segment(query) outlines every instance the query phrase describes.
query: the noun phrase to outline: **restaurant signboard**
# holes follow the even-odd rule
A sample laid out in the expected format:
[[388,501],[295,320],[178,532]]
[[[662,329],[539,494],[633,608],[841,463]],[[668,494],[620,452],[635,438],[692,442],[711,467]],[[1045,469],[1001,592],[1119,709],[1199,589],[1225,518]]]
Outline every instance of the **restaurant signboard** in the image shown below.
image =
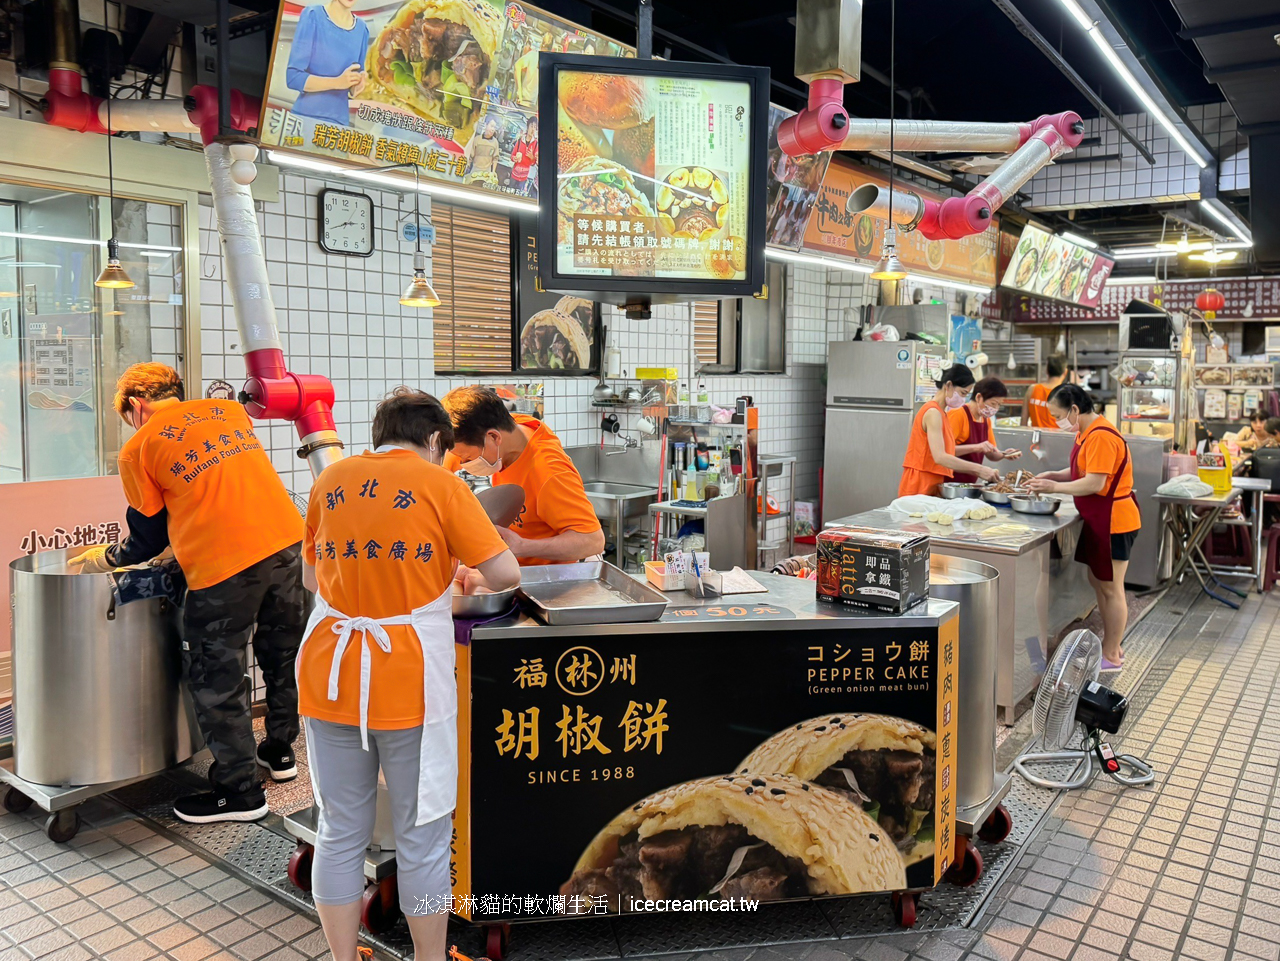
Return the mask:
[[1170,311],[1188,311],[1195,308],[1195,297],[1209,287],[1221,292],[1226,304],[1217,313],[1217,322],[1280,319],[1280,278],[1264,277],[1227,277],[1131,282],[1122,277],[1113,276],[1103,290],[1095,309],[1085,309],[1064,303],[1021,297],[1006,319],[1029,322],[1080,322],[1117,323],[1121,314],[1134,299],[1150,302]]
[[1097,306],[1101,298],[1103,289],[1115,265],[1115,261],[1083,245],[1072,242],[1027,223],[1002,277],[1001,285],[1006,288],[1033,296],[1089,308]]
[[[826,254],[840,256],[866,264],[875,264],[880,257],[886,221],[867,214],[849,214],[845,207],[849,194],[866,183],[887,187],[888,177],[879,171],[836,157],[830,163],[804,233],[803,247]],[[899,258],[908,270],[925,279],[930,275],[985,287],[995,287],[998,223],[993,217],[993,225],[983,233],[958,240],[930,241],[917,231],[898,229],[897,250]],[[928,199],[943,200],[945,195],[896,180],[894,188]]]
[[543,50],[617,57],[633,54],[627,47],[526,4],[493,0],[409,0],[403,3],[357,0],[344,15],[350,22],[335,22],[333,9],[347,7],[318,0],[289,0],[281,4],[259,129],[262,145],[298,151],[323,159],[371,168],[413,163],[431,180],[513,195],[536,197],[539,144],[537,138],[538,57]]
[[494,635],[457,647],[460,706],[461,772],[452,859],[454,911],[481,922],[671,910],[671,900],[693,911],[751,910],[741,903],[933,887],[946,872],[955,854],[957,618],[918,627],[896,626],[892,617],[870,630],[762,630],[754,621],[799,623],[787,608],[745,595],[722,604],[668,609],[663,621],[680,627],[677,645],[669,632],[605,633],[540,632],[506,640]]

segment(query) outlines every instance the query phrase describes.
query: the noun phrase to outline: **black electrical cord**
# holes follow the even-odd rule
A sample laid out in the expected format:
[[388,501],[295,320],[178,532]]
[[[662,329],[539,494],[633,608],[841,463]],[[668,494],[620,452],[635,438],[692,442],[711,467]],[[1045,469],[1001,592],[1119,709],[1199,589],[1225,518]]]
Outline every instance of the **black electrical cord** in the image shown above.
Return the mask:
[[109,248],[113,247],[116,243],[114,212],[114,185],[112,141],[114,134],[111,119],[111,110],[112,94],[108,77],[106,95],[107,127],[108,160],[109,176],[109,213],[111,229]]
[[889,201],[887,230],[894,230],[893,211],[894,169],[895,164],[894,153],[895,138],[894,133],[896,90],[896,0],[891,0],[891,31],[890,52],[891,56],[890,71],[890,136],[889,179]]

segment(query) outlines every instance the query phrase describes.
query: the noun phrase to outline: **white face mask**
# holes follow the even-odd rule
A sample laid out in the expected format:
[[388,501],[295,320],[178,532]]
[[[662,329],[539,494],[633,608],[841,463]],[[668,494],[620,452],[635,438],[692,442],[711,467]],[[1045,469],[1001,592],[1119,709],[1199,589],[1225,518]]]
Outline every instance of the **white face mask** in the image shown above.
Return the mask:
[[[484,448],[482,444],[480,457],[461,464],[461,469],[474,476],[483,477],[492,476],[502,469],[502,460],[500,452],[493,462],[484,457]],[[485,445],[489,439],[486,434]]]
[[1068,414],[1065,418],[1054,418],[1059,429],[1071,432],[1076,432],[1080,429],[1078,423],[1072,423]]
[[999,412],[999,405],[989,405],[981,408],[980,412],[983,418],[988,419],[994,418]]
[[967,395],[959,391],[957,391],[947,398],[947,409],[957,409],[961,407],[966,403],[968,399]]

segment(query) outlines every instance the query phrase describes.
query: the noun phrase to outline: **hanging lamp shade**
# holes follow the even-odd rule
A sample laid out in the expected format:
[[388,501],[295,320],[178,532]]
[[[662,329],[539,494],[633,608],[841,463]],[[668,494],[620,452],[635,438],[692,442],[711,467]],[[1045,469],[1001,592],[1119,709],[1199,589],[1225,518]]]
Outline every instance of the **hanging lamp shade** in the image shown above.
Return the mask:
[[876,268],[869,276],[873,279],[879,281],[886,281],[901,280],[907,278],[907,271],[896,255],[896,231],[891,227],[886,229],[881,258]]
[[135,287],[135,284],[124,270],[120,262],[118,242],[113,238],[108,241],[108,262],[94,283],[96,287],[111,289],[126,289]]
[[441,299],[425,275],[425,255],[419,250],[414,256],[414,270],[412,279],[406,288],[399,301],[402,306],[420,308],[432,308],[440,305]]

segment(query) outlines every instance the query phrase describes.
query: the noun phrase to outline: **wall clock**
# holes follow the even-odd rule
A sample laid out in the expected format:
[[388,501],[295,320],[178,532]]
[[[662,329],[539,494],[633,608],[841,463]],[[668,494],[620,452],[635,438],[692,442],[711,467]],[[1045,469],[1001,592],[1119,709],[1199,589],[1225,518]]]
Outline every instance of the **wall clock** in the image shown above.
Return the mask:
[[357,256],[370,256],[373,251],[373,200],[368,195],[335,189],[325,189],[319,193],[319,208],[320,222],[319,243],[322,249],[330,253]]

